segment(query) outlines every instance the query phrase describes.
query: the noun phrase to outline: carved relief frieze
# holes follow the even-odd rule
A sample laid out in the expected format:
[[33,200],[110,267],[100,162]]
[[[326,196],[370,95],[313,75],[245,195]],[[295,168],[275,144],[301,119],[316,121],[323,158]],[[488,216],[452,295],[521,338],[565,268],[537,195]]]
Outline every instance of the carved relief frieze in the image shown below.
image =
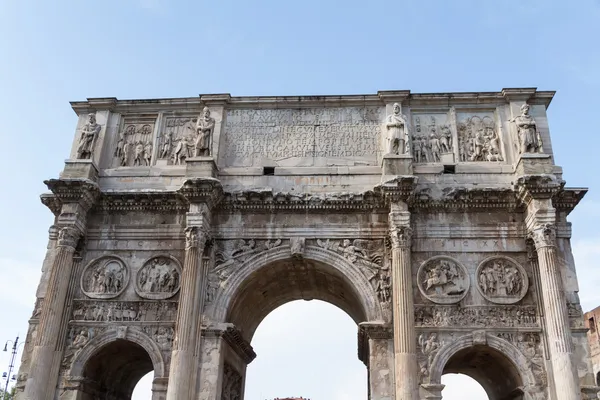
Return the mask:
[[498,332],[497,336],[510,342],[514,344],[528,359],[532,359],[537,357],[541,357],[541,341],[540,334],[536,332]]
[[115,298],[121,294],[125,289],[129,281],[129,271],[124,261],[118,257],[114,256],[105,256],[90,262],[85,268],[81,277],[81,288],[84,294],[90,298],[105,299]]
[[463,327],[467,328],[480,327],[512,328],[515,327],[539,327],[538,314],[537,316],[536,306],[517,306],[513,305],[501,306],[470,306],[466,307],[454,306],[437,306],[415,305],[415,325],[425,327]]
[[426,376],[429,376],[429,370],[435,356],[439,350],[446,344],[440,340],[438,333],[432,332],[430,333],[421,333],[418,337],[418,341],[419,353],[417,357],[421,379]]
[[519,302],[526,294],[529,286],[529,282],[526,271],[520,265],[510,258],[498,256],[486,259],[478,266],[476,274],[477,282],[477,287],[482,296],[490,302],[501,304],[511,304]]
[[492,113],[479,113],[474,115],[467,115],[463,114],[459,116],[459,121],[457,125],[458,131],[459,162],[492,161],[504,161],[502,154],[500,136]]
[[137,273],[135,281],[135,289],[137,294],[143,298],[152,299],[166,299],[172,297],[178,292],[181,282],[181,266],[177,259],[171,256],[157,256],[145,262],[141,269]]
[[162,351],[166,352],[170,352],[172,348],[172,344],[174,339],[174,328],[165,326],[144,326],[140,329],[154,340],[158,345]]
[[470,281],[468,273],[464,266],[454,259],[446,256],[436,256],[425,261],[420,267],[417,273],[418,288],[424,297],[435,303],[442,304],[449,304],[456,303],[462,300],[466,295],[470,286]]
[[223,370],[223,382],[222,387],[221,400],[241,400],[242,396],[242,377],[229,363],[225,362]]
[[108,322],[128,322],[151,321],[174,321],[176,317],[177,306],[177,302],[171,301],[124,302],[116,301],[74,301],[72,320],[80,322],[84,321],[89,322],[99,321]]
[[453,136],[451,122],[451,111],[447,114],[432,114],[414,114],[414,131],[412,139],[413,158],[415,163],[454,163]]
[[150,166],[153,152],[153,135],[156,119],[156,115],[148,116],[144,115],[138,116],[125,116],[117,143],[113,155],[117,167],[132,166]]
[[187,158],[194,157],[196,140],[196,127],[199,118],[190,116],[188,117],[166,117],[163,130],[159,138],[158,160],[164,160],[169,165],[180,165],[184,164]]

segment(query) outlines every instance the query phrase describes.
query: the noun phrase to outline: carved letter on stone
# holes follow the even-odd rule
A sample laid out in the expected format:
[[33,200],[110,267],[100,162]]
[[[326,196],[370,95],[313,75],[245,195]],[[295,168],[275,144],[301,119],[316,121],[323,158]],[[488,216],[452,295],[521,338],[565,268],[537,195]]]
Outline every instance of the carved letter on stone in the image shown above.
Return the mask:
[[500,304],[512,304],[521,300],[525,295],[528,289],[528,278],[524,269],[514,261],[506,257],[493,257],[485,260],[480,264],[476,272],[477,284],[478,289],[484,298],[492,302]]
[[408,130],[406,124],[406,117],[401,114],[401,106],[396,102],[393,106],[393,113],[386,118],[385,126],[387,131],[387,153],[397,155],[409,153],[408,148],[409,139]]
[[102,299],[107,299],[116,297],[122,293],[127,285],[129,280],[129,273],[125,264],[120,258],[113,256],[107,256],[93,261],[87,265],[83,272],[81,279],[81,286],[82,290],[88,297]]
[[151,259],[145,263],[141,269],[137,272],[135,290],[141,297],[151,299],[166,299],[175,295],[180,287],[181,268],[178,261],[174,258],[169,256],[159,256]]
[[91,159],[94,150],[94,146],[96,142],[98,136],[101,129],[100,125],[96,123],[96,116],[93,112],[88,115],[89,120],[82,129],[77,150],[77,159]]
[[422,295],[433,302],[441,304],[449,304],[456,303],[463,299],[466,295],[470,285],[469,277],[465,268],[455,260],[449,257],[443,256],[438,256],[425,261],[420,267],[417,274],[418,286]]
[[543,143],[536,123],[533,117],[529,113],[531,107],[527,104],[523,104],[521,107],[521,115],[508,120],[516,124],[519,142],[519,150],[521,154],[526,153],[543,153]]

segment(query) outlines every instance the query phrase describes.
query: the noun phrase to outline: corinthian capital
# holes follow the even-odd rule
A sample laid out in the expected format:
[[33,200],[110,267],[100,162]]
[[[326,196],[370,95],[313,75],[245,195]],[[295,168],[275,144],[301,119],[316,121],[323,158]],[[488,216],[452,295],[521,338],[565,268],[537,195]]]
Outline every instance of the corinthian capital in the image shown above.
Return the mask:
[[192,248],[198,248],[203,249],[205,245],[208,238],[208,232],[204,229],[202,229],[196,226],[186,227],[185,232],[186,243],[185,248],[186,250]]
[[536,248],[555,246],[556,242],[556,226],[553,224],[548,223],[536,225],[530,233],[530,237],[534,242]]
[[80,237],[80,232],[76,228],[70,227],[64,227],[59,230],[58,235],[57,245],[59,246],[70,247],[74,249],[76,248],[78,241]]
[[392,243],[392,247],[397,248],[409,248],[411,245],[412,236],[413,232],[411,227],[406,225],[398,225],[391,223],[390,226],[390,238]]

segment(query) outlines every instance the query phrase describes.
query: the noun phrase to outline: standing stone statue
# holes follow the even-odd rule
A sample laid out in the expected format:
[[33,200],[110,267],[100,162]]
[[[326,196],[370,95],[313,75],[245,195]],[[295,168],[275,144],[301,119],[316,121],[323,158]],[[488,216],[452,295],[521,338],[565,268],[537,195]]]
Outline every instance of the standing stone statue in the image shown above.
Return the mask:
[[210,156],[210,147],[211,137],[214,130],[215,124],[215,119],[210,116],[210,110],[208,107],[204,107],[203,111],[203,115],[199,117],[196,125],[196,137],[194,151],[194,156]]
[[85,124],[82,130],[77,151],[77,159],[91,159],[93,152],[95,143],[98,135],[101,129],[100,125],[96,123],[96,117],[94,113],[88,114],[89,122]]
[[529,153],[543,153],[542,140],[533,117],[529,114],[530,106],[526,103],[521,106],[521,115],[511,119],[510,121],[516,123],[519,140],[520,150],[520,154]]
[[386,117],[385,126],[387,130],[387,148],[388,154],[393,154],[398,155],[407,153],[408,135],[405,118],[400,114],[401,108],[399,104],[395,103],[393,106],[393,113]]

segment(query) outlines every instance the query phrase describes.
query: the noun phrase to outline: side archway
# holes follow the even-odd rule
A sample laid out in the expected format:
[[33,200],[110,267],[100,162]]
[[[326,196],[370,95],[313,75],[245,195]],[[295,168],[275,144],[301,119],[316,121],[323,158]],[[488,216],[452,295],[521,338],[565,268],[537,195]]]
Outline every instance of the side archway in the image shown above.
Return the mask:
[[[138,381],[150,371],[154,371],[154,383],[166,379],[166,367],[160,348],[151,338],[141,331],[122,328],[101,333],[88,342],[75,357],[69,373],[70,377],[78,382],[77,386],[78,400],[94,399],[99,397],[114,400],[129,400]],[[155,385],[155,389],[161,390]]]
[[467,334],[441,348],[432,361],[429,375],[430,385],[440,385],[442,375],[446,373],[459,373],[464,374],[476,380],[485,390],[490,400],[506,400],[539,399],[543,398],[533,373],[531,363],[519,349],[511,343],[504,339],[489,335]]
[[319,299],[337,306],[349,314],[357,324],[366,321],[384,321],[383,310],[373,286],[358,266],[340,255],[317,246],[306,246],[301,259],[291,257],[290,246],[285,245],[265,251],[253,256],[240,265],[228,278],[224,287],[217,295],[208,310],[215,322],[232,322],[238,327],[246,340],[250,341],[257,326],[268,313],[279,306],[293,300],[303,299],[308,300]]

